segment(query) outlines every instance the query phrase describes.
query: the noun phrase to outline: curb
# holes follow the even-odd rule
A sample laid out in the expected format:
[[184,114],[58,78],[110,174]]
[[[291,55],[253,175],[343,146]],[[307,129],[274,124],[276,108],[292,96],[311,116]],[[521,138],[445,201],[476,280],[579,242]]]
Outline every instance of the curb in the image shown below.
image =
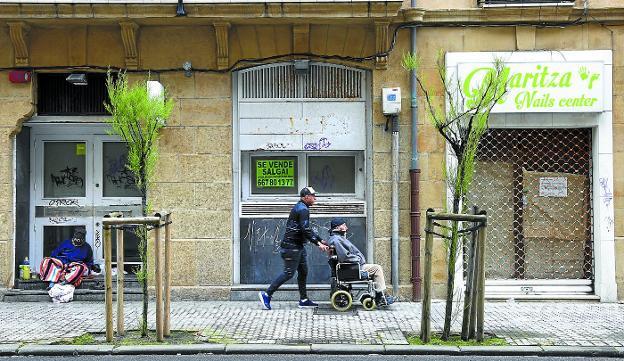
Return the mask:
[[561,356],[565,357],[574,356],[597,357],[624,357],[624,347],[544,346],[434,346],[412,345],[374,345],[328,344],[290,345],[276,344],[201,344],[179,345],[150,345],[128,346],[98,345],[51,345],[27,344],[20,347],[20,344],[0,344],[0,356],[66,356],[89,355],[153,355],[157,354],[178,355],[215,354],[314,354],[341,355],[439,355],[462,356],[476,355],[487,356]]
[[21,344],[0,344],[0,356],[12,356],[17,354],[17,350],[19,349],[20,345]]
[[228,354],[309,354],[311,350],[311,345],[291,345],[269,344],[229,344],[225,346],[225,353]]
[[225,353],[225,345],[221,344],[191,344],[189,345],[151,345],[129,346],[122,346],[116,347],[111,350],[113,355],[154,355],[158,354],[173,355],[216,354],[221,354]]
[[37,345],[29,344],[21,347],[17,350],[17,355],[32,356],[61,356],[84,355],[110,355],[114,346],[110,345]]

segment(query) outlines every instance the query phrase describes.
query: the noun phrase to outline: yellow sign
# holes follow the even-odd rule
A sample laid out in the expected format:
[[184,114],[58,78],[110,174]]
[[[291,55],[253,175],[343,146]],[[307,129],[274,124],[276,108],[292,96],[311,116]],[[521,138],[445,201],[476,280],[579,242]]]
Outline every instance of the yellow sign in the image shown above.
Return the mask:
[[256,159],[256,188],[270,188],[295,187],[295,161],[286,159],[279,160],[275,159]]
[[77,144],[76,145],[76,155],[82,156],[86,155],[86,144],[84,143],[79,143]]

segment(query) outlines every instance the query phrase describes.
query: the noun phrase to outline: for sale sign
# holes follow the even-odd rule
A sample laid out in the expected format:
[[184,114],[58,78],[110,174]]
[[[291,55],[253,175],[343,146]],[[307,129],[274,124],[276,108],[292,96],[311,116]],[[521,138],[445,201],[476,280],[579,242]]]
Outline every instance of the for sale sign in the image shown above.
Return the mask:
[[255,159],[256,177],[256,188],[270,188],[295,187],[295,161],[288,159]]

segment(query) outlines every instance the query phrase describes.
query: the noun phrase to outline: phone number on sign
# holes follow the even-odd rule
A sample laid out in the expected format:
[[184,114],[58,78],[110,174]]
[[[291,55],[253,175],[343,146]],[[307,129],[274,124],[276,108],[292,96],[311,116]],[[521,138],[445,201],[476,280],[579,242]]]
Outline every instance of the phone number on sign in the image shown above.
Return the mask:
[[292,178],[259,178],[261,179],[257,179],[257,187],[259,188],[274,187],[294,187],[294,179]]

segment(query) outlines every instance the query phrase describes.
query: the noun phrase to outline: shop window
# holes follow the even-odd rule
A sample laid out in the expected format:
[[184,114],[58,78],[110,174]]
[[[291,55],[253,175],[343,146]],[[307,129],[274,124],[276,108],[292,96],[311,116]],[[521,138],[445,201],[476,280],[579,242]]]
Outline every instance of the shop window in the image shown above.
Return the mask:
[[295,152],[290,152],[283,155],[276,155],[268,152],[254,154],[247,152],[242,155],[243,199],[266,196],[287,197],[298,196],[299,189],[305,186],[311,186],[322,196],[333,196],[362,198],[364,193],[363,156],[362,152],[311,153]]
[[317,192],[327,194],[349,194],[355,193],[355,182],[356,178],[355,161],[355,156],[310,156],[308,159],[308,167],[307,171],[308,177],[308,185],[312,186]]
[[253,194],[297,194],[298,184],[297,180],[298,176],[298,157],[262,156],[264,157],[252,157],[251,182]]
[[44,153],[44,198],[85,197],[85,195],[86,155],[86,142],[46,142]]

